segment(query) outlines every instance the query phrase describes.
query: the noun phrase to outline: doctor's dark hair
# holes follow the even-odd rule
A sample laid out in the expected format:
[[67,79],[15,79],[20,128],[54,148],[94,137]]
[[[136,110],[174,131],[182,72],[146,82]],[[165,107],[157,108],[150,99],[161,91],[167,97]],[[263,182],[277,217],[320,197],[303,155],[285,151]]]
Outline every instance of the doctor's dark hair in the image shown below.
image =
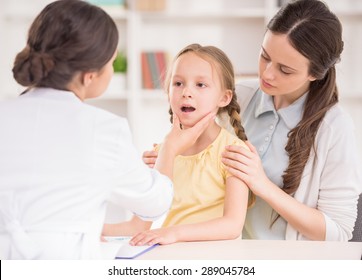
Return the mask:
[[[230,123],[234,130],[234,131],[238,138],[245,141],[247,138],[245,131],[241,123],[240,112],[240,106],[237,100],[237,96],[235,90],[235,79],[233,66],[231,62],[227,56],[223,51],[216,47],[212,46],[202,46],[198,44],[191,44],[182,49],[175,57],[173,63],[174,64],[177,59],[185,53],[192,52],[203,59],[207,61],[215,68],[218,75],[220,79],[222,88],[225,90],[230,90],[232,93],[232,98],[229,104],[223,108],[219,108],[218,115],[224,112],[228,114]],[[171,85],[172,64],[166,75],[164,87],[166,92],[168,93]],[[170,107],[169,112],[171,116],[171,123],[172,121],[173,112]]]
[[13,68],[13,75],[16,81],[23,86],[30,87],[49,87],[62,90],[66,90],[69,83],[77,73],[89,71],[99,71],[113,56],[117,48],[118,42],[118,31],[116,25],[109,15],[100,8],[83,1],[75,0],[60,0],[51,3],[45,7],[35,19],[29,29],[27,43],[24,49],[20,52],[16,56]]
[[316,0],[301,0],[288,3],[272,18],[267,27],[273,34],[286,34],[291,45],[300,53],[309,60],[309,74],[317,80],[311,82],[308,94],[306,100],[301,121],[288,134],[289,138],[285,149],[289,156],[289,164],[283,175],[283,188],[286,193],[293,195],[296,191],[301,181],[304,168],[308,160],[311,151],[315,149],[315,138],[320,125],[327,111],[338,102],[338,92],[336,82],[336,73],[335,64],[340,61],[340,56],[343,50],[342,30],[342,26],[336,15],[331,12],[324,2]]

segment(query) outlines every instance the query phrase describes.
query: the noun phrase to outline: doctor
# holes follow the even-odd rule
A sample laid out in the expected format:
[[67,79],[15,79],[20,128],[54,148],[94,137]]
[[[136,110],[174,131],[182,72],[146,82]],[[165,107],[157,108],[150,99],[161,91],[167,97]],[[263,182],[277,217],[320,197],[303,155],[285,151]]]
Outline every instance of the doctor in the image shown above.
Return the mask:
[[173,197],[171,178],[174,157],[188,147],[207,125],[212,116],[207,116],[192,130],[182,131],[177,123],[166,137],[166,146],[160,153],[155,170],[149,169],[143,162],[132,144],[130,131],[126,120],[100,109],[84,104],[83,100],[100,96],[106,89],[113,73],[112,64],[116,54],[118,39],[118,33],[115,23],[103,10],[84,1],[68,1],[63,0],[53,2],[44,8],[31,25],[26,46],[16,57],[13,69],[14,78],[20,84],[28,88],[20,97],[0,104],[0,259],[81,259],[100,258],[100,238],[107,198],[128,209],[144,220],[155,220],[167,211]]

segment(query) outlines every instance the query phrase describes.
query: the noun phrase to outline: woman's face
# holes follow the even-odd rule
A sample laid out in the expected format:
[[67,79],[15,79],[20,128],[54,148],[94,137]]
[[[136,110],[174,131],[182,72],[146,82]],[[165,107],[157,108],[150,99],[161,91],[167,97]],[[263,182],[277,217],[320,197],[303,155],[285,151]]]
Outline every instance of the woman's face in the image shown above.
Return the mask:
[[259,63],[259,71],[260,87],[264,93],[274,96],[284,96],[292,103],[301,96],[308,90],[311,81],[316,79],[309,74],[309,60],[296,50],[289,42],[287,35],[283,34],[274,34],[270,31],[267,31],[264,37],[260,54]]

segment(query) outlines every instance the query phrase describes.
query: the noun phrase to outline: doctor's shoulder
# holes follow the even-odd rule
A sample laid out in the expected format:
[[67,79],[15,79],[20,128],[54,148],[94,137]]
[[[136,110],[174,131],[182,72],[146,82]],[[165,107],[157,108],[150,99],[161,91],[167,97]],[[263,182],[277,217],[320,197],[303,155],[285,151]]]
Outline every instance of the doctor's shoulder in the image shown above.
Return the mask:
[[96,107],[92,105],[88,104],[84,104],[83,110],[85,114],[89,116],[89,121],[94,123],[93,124],[96,128],[104,132],[110,131],[115,132],[119,132],[128,136],[130,136],[130,131],[129,124],[127,119],[104,109]]

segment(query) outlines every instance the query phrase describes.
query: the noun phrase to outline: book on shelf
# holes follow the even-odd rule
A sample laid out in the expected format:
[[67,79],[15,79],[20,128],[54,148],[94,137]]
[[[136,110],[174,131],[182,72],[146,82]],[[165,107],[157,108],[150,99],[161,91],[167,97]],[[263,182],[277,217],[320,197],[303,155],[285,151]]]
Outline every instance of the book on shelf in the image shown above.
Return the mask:
[[163,83],[165,78],[165,74],[167,66],[167,56],[166,52],[162,51],[149,51],[141,53],[141,58],[142,80],[142,87],[145,89],[160,89],[163,87]]
[[161,84],[160,77],[161,73],[160,73],[157,65],[155,52],[149,52],[147,53],[148,67],[149,65],[152,81],[153,90],[154,89],[159,89],[161,88]]
[[146,52],[142,52],[141,55],[141,61],[142,79],[142,88],[147,89],[152,89],[153,87],[151,71],[148,60]]
[[163,82],[164,84],[167,68],[167,55],[166,53],[161,51],[157,51],[155,54],[156,58],[157,67],[159,74],[160,83],[161,89],[163,86]]
[[149,12],[160,11],[164,11],[166,7],[166,0],[135,0],[135,6],[136,10],[140,11]]

